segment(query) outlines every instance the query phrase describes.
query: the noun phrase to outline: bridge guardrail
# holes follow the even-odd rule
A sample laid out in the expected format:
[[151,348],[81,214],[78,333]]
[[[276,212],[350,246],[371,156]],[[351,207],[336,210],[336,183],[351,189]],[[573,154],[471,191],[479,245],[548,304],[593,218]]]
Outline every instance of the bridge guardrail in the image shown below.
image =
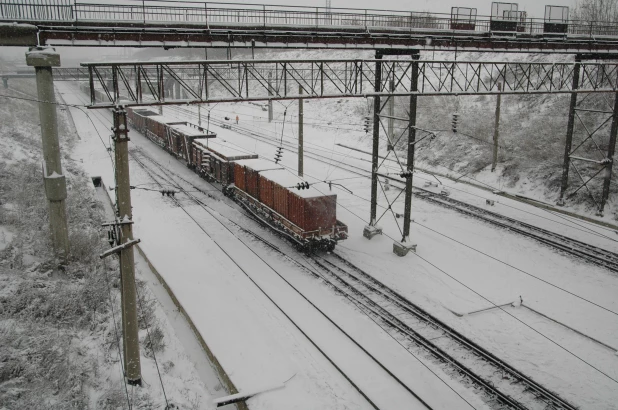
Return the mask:
[[[268,27],[278,26],[311,27],[329,27],[406,30],[451,30],[458,27],[457,21],[449,14],[407,11],[292,6],[249,4],[214,2],[191,2],[155,0],[138,0],[104,4],[92,1],[60,0],[0,0],[0,19],[7,21],[28,21],[32,22],[49,21],[84,22],[101,21],[135,23],[169,23],[206,26],[215,25],[263,26]],[[618,25],[605,22],[594,22],[569,20],[566,34],[589,37],[598,36],[618,36]],[[544,19],[523,18],[517,25],[517,32],[524,34],[545,34]],[[478,16],[466,31],[490,32],[491,16]]]

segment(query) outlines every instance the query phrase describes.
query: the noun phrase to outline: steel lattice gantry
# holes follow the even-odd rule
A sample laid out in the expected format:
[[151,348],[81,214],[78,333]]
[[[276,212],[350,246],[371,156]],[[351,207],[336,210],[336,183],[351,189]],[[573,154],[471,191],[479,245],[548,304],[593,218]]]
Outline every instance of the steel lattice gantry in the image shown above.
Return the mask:
[[[450,95],[586,93],[618,92],[618,63],[542,63],[440,61],[389,59],[375,59],[305,60],[209,60],[185,62],[146,62],[82,63],[92,85],[91,103],[93,108],[111,108],[121,101],[125,106],[191,104],[261,100],[278,100],[389,96],[408,96],[412,94],[421,96]],[[178,82],[186,98],[171,98],[165,92],[165,83],[171,80]],[[381,84],[377,87],[376,82],[394,81],[393,91]],[[102,90],[106,97],[98,100],[93,93],[96,88]],[[413,67],[417,67],[418,75],[416,86],[412,84]],[[376,68],[379,64],[381,79],[376,81]],[[301,96],[298,92],[300,85],[306,92]],[[574,87],[573,77],[578,77],[578,85]],[[71,76],[66,71],[62,76],[70,80]],[[275,80],[269,87],[268,75]],[[503,84],[502,90],[497,89],[499,82]],[[406,54],[416,54],[406,50]]]
[[[412,248],[408,242],[412,191],[412,177],[417,130],[416,123],[416,99],[423,96],[555,94],[570,94],[576,102],[577,96],[607,93],[618,94],[618,62],[589,63],[579,60],[569,63],[477,62],[453,61],[432,61],[420,60],[419,52],[412,50],[378,50],[375,59],[303,60],[235,60],[217,61],[82,63],[82,70],[87,71],[90,84],[90,108],[110,108],[118,106],[136,106],[213,103],[218,102],[259,101],[333,98],[374,98],[371,214],[366,232],[367,238],[380,231],[376,225],[383,215],[377,216],[378,186],[383,188],[378,178],[380,174],[379,143],[382,120],[389,117],[382,112],[392,97],[410,97],[408,118],[392,118],[392,120],[408,122],[400,136],[387,135],[389,146],[394,146],[408,131],[407,156],[405,162],[397,156],[397,152],[389,150],[401,167],[401,176],[406,179],[404,224],[400,229],[403,240],[395,245]],[[608,196],[618,124],[618,111],[615,107],[610,118],[612,122],[607,156],[597,161],[605,172],[605,188],[598,206],[601,213]],[[568,128],[562,196],[568,185],[568,169],[574,158],[571,148],[573,127],[570,119]],[[71,75],[65,72],[62,77],[69,79]],[[392,212],[392,201],[386,209]],[[398,58],[383,58],[396,54]],[[574,104],[569,113],[574,116]],[[81,70],[80,79],[84,78]]]

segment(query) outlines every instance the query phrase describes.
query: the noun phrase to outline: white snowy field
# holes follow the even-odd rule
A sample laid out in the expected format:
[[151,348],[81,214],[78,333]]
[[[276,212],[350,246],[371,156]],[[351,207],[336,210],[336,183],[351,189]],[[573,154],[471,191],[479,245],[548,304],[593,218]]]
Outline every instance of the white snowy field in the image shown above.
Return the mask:
[[[392,238],[400,239],[397,224],[389,212],[380,222],[386,235],[368,241],[360,234],[368,216],[369,180],[306,157],[304,170],[308,180],[338,180],[354,193],[338,189],[338,218],[350,226],[350,239],[338,245],[338,252],[539,382],[582,408],[606,409],[618,401],[617,378],[615,352],[519,307],[458,318],[448,310],[464,312],[490,306],[479,294],[497,304],[518,300],[522,296],[524,304],[616,348],[618,332],[616,292],[618,285],[615,274],[558,253],[535,242],[415,199],[413,205],[412,239],[419,245],[418,254],[399,259],[392,254]],[[257,409],[304,403],[310,408],[367,407],[363,399],[284,318],[203,233],[180,209],[154,192],[134,190],[136,231],[149,255],[199,327],[240,390],[280,383],[293,376],[284,389],[253,398],[249,404]],[[412,390],[437,408],[460,408],[461,401],[431,375],[419,377],[423,372],[404,359],[373,326],[362,323],[362,317],[331,294],[314,280],[290,269],[290,278],[305,292],[355,330],[359,339],[376,350],[392,353],[393,368],[406,377]],[[240,265],[282,303],[287,314],[300,318],[317,338],[334,335],[297,296],[251,256],[210,217],[186,204],[202,227],[234,255],[239,254]],[[615,233],[578,221],[573,221],[501,197],[492,211],[501,212],[608,249],[615,249]],[[305,126],[306,151],[327,153],[335,163],[344,161],[369,170],[368,156],[335,145],[341,143],[369,151],[369,141],[356,131]],[[106,181],[112,181],[110,160],[91,124],[79,113],[73,114],[84,141],[80,149],[89,172],[103,175]],[[254,105],[220,104],[211,112],[220,116],[240,114],[241,124],[280,138],[282,123],[266,124],[264,111]],[[171,157],[133,131],[131,143],[204,189],[212,189]],[[211,126],[226,143],[272,158],[275,147],[232,131]],[[378,372],[367,363],[362,369],[370,375],[355,369],[355,380],[382,400],[384,388],[412,400],[384,377],[375,381]],[[306,105],[306,123],[312,115],[333,123],[355,108],[345,101],[328,105],[328,114],[318,101]],[[444,181],[454,197],[478,203],[494,195],[459,184]],[[339,335],[336,342],[324,341],[335,357],[349,365],[350,358],[340,354],[346,343]],[[74,86],[58,85],[67,102],[82,103]],[[132,163],[132,184],[154,182]],[[286,140],[294,141],[295,129],[290,113],[284,131]],[[294,153],[285,152],[283,164],[293,170],[297,166]],[[479,408],[478,398],[459,386],[458,391]],[[229,207],[221,201],[210,200],[218,212]],[[107,136],[110,123],[94,122]],[[403,213],[402,197],[394,205],[395,212]],[[271,255],[267,262],[280,266],[284,263]],[[254,357],[251,352],[265,351],[270,357]],[[414,175],[419,185],[429,175]],[[392,200],[400,192],[392,188],[388,195]],[[95,114],[110,119],[109,111]],[[283,107],[277,106],[279,120]],[[166,108],[166,116],[176,112]]]

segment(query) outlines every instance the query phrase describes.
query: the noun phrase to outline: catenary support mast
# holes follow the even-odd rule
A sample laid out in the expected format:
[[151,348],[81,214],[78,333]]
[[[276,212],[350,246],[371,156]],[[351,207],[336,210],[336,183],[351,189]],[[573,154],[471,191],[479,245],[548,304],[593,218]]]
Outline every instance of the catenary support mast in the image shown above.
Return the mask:
[[[303,178],[304,170],[303,158],[304,156],[304,143],[303,138],[304,140],[303,129],[304,115],[303,108],[304,110],[302,97],[299,101],[299,107],[298,130],[298,176]],[[303,93],[303,87],[299,85],[299,94],[302,95]]]

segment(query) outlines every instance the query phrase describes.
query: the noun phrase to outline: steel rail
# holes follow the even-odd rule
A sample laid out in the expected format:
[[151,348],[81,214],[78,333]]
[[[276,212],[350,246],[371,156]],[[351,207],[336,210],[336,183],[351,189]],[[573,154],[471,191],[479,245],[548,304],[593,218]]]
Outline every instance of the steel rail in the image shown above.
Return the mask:
[[[515,233],[531,238],[545,245],[566,253],[590,263],[606,268],[613,272],[618,272],[618,254],[530,224],[489,211],[483,208],[468,204],[464,202],[442,196],[424,188],[414,187],[414,197],[448,208],[460,213],[483,221],[501,228],[508,229]],[[358,175],[370,177],[370,172],[360,167],[328,160],[323,156],[311,152],[312,148],[305,148],[305,155],[313,159]],[[278,146],[279,142],[260,134],[253,130],[248,130],[234,125],[234,131],[257,138],[274,146]],[[296,145],[284,140],[283,144],[292,152],[296,152]],[[404,182],[397,178],[386,175],[381,176],[402,185]],[[191,116],[196,114],[181,107],[173,107],[179,111],[183,111]],[[225,122],[211,117],[211,122],[216,126]],[[585,249],[577,249],[578,245]],[[396,187],[403,190],[403,187]]]
[[[528,388],[523,389],[525,393],[529,389],[533,391],[532,395],[542,397],[546,405],[556,405],[564,409],[576,409],[576,407],[514,368],[510,365],[487,350],[460,333],[386,285],[348,260],[333,252],[333,257],[358,274],[358,276],[351,273],[337,264],[329,261],[327,256],[322,259],[338,270],[386,300],[386,304],[393,304],[415,317],[420,321],[440,330],[444,336],[448,337],[482,359],[496,367],[505,374],[509,374],[514,379],[528,384]],[[396,318],[396,314],[390,313]]]
[[451,209],[455,209],[459,212],[475,218],[483,220],[517,233],[534,239],[544,244],[565,252],[569,253],[594,264],[604,267],[614,272],[618,273],[618,254],[542,228],[472,205],[440,195],[428,190],[423,191],[417,196],[431,202]]
[[[422,322],[429,324],[454,340],[483,360],[493,364],[497,369],[505,373],[509,373],[513,379],[527,384],[528,388],[523,389],[523,392],[534,391],[528,394],[543,396],[543,401],[547,404],[560,405],[555,408],[571,409],[575,408],[555,394],[546,389],[489,352],[463,336],[411,302],[397,294],[399,300],[394,300],[384,290],[391,290],[389,288],[366,273],[361,271],[375,282],[365,286],[380,294],[390,302],[395,303],[408,313],[412,314]],[[529,409],[524,404],[498,389],[489,381],[478,375],[465,364],[434,343],[420,332],[414,329],[408,324],[404,322],[396,315],[384,308],[384,303],[380,304],[366,297],[363,301],[355,300],[366,307],[369,305],[374,314],[397,331],[412,339],[417,345],[447,365],[455,368],[458,372],[462,372],[475,384],[482,387],[489,397],[513,409]],[[306,269],[307,267],[262,237],[230,220],[235,225],[264,243],[274,250],[292,260],[300,266]],[[168,179],[176,188],[186,193],[193,202],[202,203],[198,199],[173,180]],[[346,281],[342,281],[343,285],[351,288],[353,293],[362,298],[366,296],[361,292],[351,287]],[[149,160],[163,172],[171,172],[146,155],[145,158]],[[324,270],[330,270],[316,259],[317,264]],[[350,266],[355,266],[337,255],[335,255]],[[338,288],[332,281],[331,286]],[[379,292],[376,285],[383,289]],[[345,293],[340,288],[340,292]]]
[[[559,397],[516,370],[484,349],[474,343],[406,299],[346,260],[338,256],[341,260],[372,281],[370,288],[380,287],[389,292],[390,296],[383,292],[381,294],[397,304],[409,313],[415,315],[418,319],[436,326],[446,334],[455,339],[477,355],[498,367],[498,369],[509,373],[518,380],[527,383],[536,394],[543,396],[543,400],[549,405],[558,405],[565,409],[576,409],[574,407]],[[453,365],[462,371],[476,383],[483,387],[486,391],[497,396],[502,404],[506,404],[517,409],[522,409],[526,408],[508,395],[503,393],[448,354],[393,315],[385,315],[385,309],[369,299],[370,304],[382,312],[381,317],[387,323],[411,337],[421,346],[438,357],[446,363]],[[164,172],[170,172],[163,167],[159,164],[160,169]],[[354,292],[358,295],[363,293]],[[393,299],[394,294],[397,298]],[[263,241],[265,240],[258,236]]]
[[[481,386],[491,400],[496,400],[500,406],[505,405],[512,409],[527,410],[528,408],[507,394],[499,390],[490,382],[479,376],[460,361],[434,343],[420,332],[415,330],[410,326],[388,311],[381,305],[368,298],[361,300],[357,299],[365,297],[362,293],[352,288],[343,281],[341,282],[359,297],[354,300],[365,306],[370,305],[370,310],[387,324],[411,339],[420,347],[430,354],[439,359],[444,365],[449,366],[464,374],[476,385]],[[170,173],[192,185],[182,177],[164,167],[141,151],[139,156],[142,156],[160,170],[164,175],[156,175],[186,194],[191,201],[203,207],[207,206],[173,179],[165,174]],[[315,275],[316,273],[309,269],[295,258],[289,255],[258,234],[222,215],[226,219],[239,228],[267,245],[281,255],[292,261],[298,266],[309,271]],[[405,310],[419,317],[420,321],[431,324],[443,334],[446,328],[438,324],[432,316],[423,311],[422,315],[417,311],[413,311],[408,306]],[[472,351],[485,360],[492,354],[478,347]],[[154,179],[152,171],[147,169],[145,164],[133,154],[132,158]],[[513,371],[511,373],[516,380],[525,382],[529,380],[519,372]],[[529,387],[537,393],[546,395],[536,384],[528,383]],[[319,275],[317,276],[324,279],[337,291],[345,293],[341,288]],[[553,404],[561,403],[554,394],[551,399]],[[315,259],[316,264],[329,272],[329,269]],[[505,371],[504,365],[499,365],[497,369]],[[174,199],[178,206],[183,207],[178,199]],[[468,351],[473,343],[468,340]],[[575,408],[562,406],[557,408],[573,409]],[[366,352],[376,362],[378,360],[367,352]],[[447,332],[456,332],[448,327]],[[399,383],[403,382],[391,374]]]
[[[430,410],[433,409],[398,377],[394,374],[372,354],[363,347],[332,319],[323,311],[313,304],[310,300],[273,268],[267,264],[278,275],[332,324],[346,337],[400,385],[419,401],[426,408]],[[290,321],[342,375],[376,410],[380,410],[359,386],[354,383],[350,376],[344,372],[326,352],[303,330],[299,324],[294,321],[251,277],[250,279],[258,288]],[[140,155],[160,170],[164,175],[156,175],[161,179],[166,180],[186,195],[190,201],[198,205],[202,208],[221,224],[224,224],[208,210],[208,206],[170,177],[164,174],[171,172],[154,159],[140,151]],[[281,250],[269,242],[259,235],[240,225],[231,219],[221,215],[226,220],[266,244],[272,249],[282,254]],[[149,170],[142,160],[132,153],[131,158],[156,182],[161,186],[161,184],[153,175],[152,170]],[[186,211],[181,203],[178,199],[173,197],[173,201],[199,226],[198,221]],[[249,246],[228,228],[228,231],[247,247]],[[224,251],[228,257],[236,263],[232,256]],[[178,177],[176,173],[172,173]]]

